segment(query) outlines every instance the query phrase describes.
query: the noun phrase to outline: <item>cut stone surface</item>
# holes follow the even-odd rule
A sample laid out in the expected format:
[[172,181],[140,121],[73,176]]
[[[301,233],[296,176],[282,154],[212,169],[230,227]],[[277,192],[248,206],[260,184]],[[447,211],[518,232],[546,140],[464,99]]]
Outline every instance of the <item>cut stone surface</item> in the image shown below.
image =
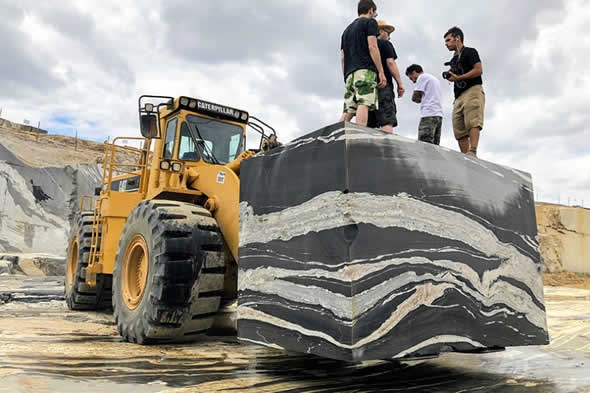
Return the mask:
[[69,165],[64,167],[32,167],[19,159],[0,143],[0,253],[48,253],[65,256],[72,212],[78,211],[80,198],[84,195],[93,195],[95,187],[101,183],[102,171],[98,165],[92,164]]
[[547,344],[548,340],[531,176],[525,173],[442,148],[346,123],[339,123],[324,128],[243,163],[241,171],[238,328],[238,337],[243,341],[331,358],[354,361],[422,356],[451,351],[468,352],[500,347]]

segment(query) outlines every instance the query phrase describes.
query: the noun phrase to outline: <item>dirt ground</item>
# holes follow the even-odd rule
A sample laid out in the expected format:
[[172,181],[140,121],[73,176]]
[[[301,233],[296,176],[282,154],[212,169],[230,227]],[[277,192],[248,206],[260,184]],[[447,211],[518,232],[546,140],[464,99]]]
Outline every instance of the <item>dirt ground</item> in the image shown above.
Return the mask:
[[584,289],[590,289],[590,274],[571,273],[567,272],[563,272],[559,273],[543,273],[543,279],[545,286],[560,287],[564,287]]
[[515,392],[538,393],[590,392],[590,290],[556,287],[545,287],[545,298],[551,342],[549,346],[509,348],[505,351],[478,355],[447,354],[435,359],[407,363],[383,362],[347,363],[238,343],[234,336],[208,337],[199,343],[173,346],[139,346],[121,341],[111,314],[105,313],[68,311],[63,300],[63,278],[57,277],[0,276],[0,392],[101,392],[124,393],[139,391],[176,393],[205,392]]
[[[15,129],[0,126],[0,133],[1,143],[16,156],[20,160],[27,165],[33,167],[59,167],[67,165],[71,165],[87,163],[101,163],[104,157],[105,145],[97,142],[79,139],[72,137],[60,135],[47,135]],[[130,153],[123,153],[117,152],[118,161],[134,161],[137,155]]]

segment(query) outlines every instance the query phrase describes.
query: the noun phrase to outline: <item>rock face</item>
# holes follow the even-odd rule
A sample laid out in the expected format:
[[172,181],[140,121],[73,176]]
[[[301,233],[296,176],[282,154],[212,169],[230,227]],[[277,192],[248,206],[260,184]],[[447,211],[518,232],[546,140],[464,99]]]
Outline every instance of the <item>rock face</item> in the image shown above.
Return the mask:
[[560,272],[565,271],[579,273],[590,273],[590,209],[538,203],[536,209],[539,237],[539,242],[544,269],[549,272]]
[[435,146],[340,122],[243,163],[241,171],[238,330],[238,337],[244,341],[337,359],[357,361],[430,355],[448,351],[471,351],[494,347],[547,344],[548,340],[531,179],[528,174],[473,158]]
[[61,167],[34,168],[28,166],[0,144],[0,252],[11,253],[32,253],[39,252],[57,255],[65,255],[70,224],[69,219],[73,211],[78,210],[79,201],[82,195],[94,195],[94,189],[100,182],[102,174],[100,167],[94,164],[84,164]]

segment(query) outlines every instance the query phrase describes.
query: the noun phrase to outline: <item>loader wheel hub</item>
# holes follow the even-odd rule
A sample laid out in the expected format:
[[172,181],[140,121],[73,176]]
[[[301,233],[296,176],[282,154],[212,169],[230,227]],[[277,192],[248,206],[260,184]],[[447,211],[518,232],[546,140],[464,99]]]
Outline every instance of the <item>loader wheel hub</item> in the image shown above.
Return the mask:
[[76,235],[72,240],[69,250],[67,258],[67,280],[69,285],[73,284],[75,280],[77,267],[78,263],[78,252],[79,248],[78,243],[78,238]]
[[122,278],[121,282],[124,302],[128,309],[135,310],[140,303],[144,294],[147,283],[149,264],[149,257],[148,248],[145,239],[140,235],[136,235],[129,244],[126,251],[124,261],[122,272]]

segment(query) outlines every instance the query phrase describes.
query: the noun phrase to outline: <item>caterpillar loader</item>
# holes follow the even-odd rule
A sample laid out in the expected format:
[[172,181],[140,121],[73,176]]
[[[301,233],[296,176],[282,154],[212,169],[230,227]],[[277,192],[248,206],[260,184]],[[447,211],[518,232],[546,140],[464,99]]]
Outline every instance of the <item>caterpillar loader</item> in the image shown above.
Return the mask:
[[188,97],[140,96],[139,101],[139,118],[142,137],[118,137],[105,145],[102,183],[96,191],[97,198],[83,197],[73,223],[67,254],[65,296],[68,307],[73,310],[91,310],[112,307],[119,333],[125,340],[141,344],[190,340],[210,328],[223,299],[236,299],[236,278],[237,272],[239,176],[241,162],[255,154],[258,150],[246,150],[246,129],[248,125],[260,135],[259,149],[266,150],[277,144],[274,129],[245,111]]

